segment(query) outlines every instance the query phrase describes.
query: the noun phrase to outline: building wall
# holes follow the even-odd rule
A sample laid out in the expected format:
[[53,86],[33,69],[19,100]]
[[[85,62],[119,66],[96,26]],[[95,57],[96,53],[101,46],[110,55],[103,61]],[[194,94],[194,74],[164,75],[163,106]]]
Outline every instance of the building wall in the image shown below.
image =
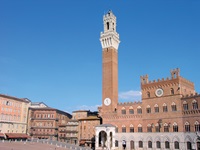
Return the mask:
[[67,113],[63,112],[56,109],[50,108],[30,108],[29,111],[30,119],[31,117],[29,124],[29,134],[34,138],[46,139],[57,140],[59,139],[58,131],[59,129],[59,125],[66,124],[72,116]]
[[5,95],[0,95],[0,132],[5,133],[26,133],[27,131],[27,122],[28,108],[30,104],[30,101],[23,99],[21,99]]

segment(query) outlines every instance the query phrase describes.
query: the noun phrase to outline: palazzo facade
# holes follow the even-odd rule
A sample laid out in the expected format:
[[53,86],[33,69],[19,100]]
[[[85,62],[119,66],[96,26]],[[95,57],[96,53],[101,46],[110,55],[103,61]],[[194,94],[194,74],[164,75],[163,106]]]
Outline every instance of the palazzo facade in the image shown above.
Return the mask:
[[134,102],[118,103],[118,47],[120,42],[119,35],[116,30],[116,16],[110,11],[103,16],[104,30],[101,34],[100,39],[102,47],[102,67],[103,65],[102,74],[102,105],[99,109],[99,114],[102,118],[103,124],[96,127],[95,144],[96,150],[104,148],[111,150],[117,149],[122,150],[124,145],[128,150],[149,149],[149,150],[160,149],[168,149],[172,150],[179,149],[183,150],[192,149],[200,150],[200,95],[195,92],[194,83],[180,76],[180,69],[177,68],[170,71],[170,75],[169,77],[151,81],[148,80],[148,75],[140,76],[142,98],[141,102]]

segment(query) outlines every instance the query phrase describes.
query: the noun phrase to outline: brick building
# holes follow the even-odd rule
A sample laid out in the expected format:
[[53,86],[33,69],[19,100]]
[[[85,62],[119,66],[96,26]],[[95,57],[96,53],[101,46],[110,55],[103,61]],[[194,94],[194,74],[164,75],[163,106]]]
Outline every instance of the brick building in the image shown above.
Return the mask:
[[11,96],[0,94],[0,136],[2,138],[13,139],[11,140],[20,139],[26,139],[27,137],[26,132],[27,134],[27,120],[28,108],[30,104],[30,100],[29,100],[25,98],[18,98]]
[[67,124],[67,122],[71,119],[71,115],[70,114],[63,111],[48,107],[39,108],[41,107],[37,108],[29,108],[29,119],[30,117],[29,124],[29,135],[34,138],[43,139],[58,140],[59,138],[59,126],[62,125]]
[[59,125],[59,141],[64,142],[66,142],[72,144],[77,144],[78,142],[79,123],[78,120],[72,119],[71,119],[66,123],[68,124]]
[[78,111],[73,111],[72,115],[73,120],[78,120],[78,139],[79,145],[91,147],[94,147],[95,141],[94,136],[95,138],[95,126],[100,125],[101,123],[101,118],[99,118],[98,113],[99,112],[92,112],[88,110],[76,110]]
[[116,18],[110,10],[103,18],[104,26],[104,32],[101,33],[100,41],[101,41],[103,57],[102,90],[102,105],[99,109],[99,113],[103,120],[103,124],[96,127],[96,141],[95,146],[97,150],[106,147],[109,149],[122,149],[123,145],[128,149],[179,149],[183,150],[190,149],[200,149],[200,108],[199,110],[200,102],[200,96],[195,91],[194,84],[186,79],[180,76],[180,71],[178,68],[170,71],[170,77],[151,81],[148,80],[148,75],[140,76],[141,84],[142,102],[134,102],[118,103],[118,46],[120,42],[119,35],[116,31]]

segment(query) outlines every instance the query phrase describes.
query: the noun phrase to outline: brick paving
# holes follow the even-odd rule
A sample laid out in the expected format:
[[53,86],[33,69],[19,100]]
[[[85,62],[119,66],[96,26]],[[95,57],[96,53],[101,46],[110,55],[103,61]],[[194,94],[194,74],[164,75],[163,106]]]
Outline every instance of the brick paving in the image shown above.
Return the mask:
[[24,142],[1,142],[0,145],[0,150],[70,150],[69,148],[54,146],[56,145],[46,144],[31,142],[26,142],[28,143]]

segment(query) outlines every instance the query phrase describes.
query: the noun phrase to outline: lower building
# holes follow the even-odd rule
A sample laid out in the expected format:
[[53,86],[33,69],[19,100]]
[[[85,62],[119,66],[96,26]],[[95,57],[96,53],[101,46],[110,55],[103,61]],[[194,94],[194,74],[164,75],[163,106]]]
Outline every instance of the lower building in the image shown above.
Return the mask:
[[29,135],[33,138],[44,139],[55,140],[59,140],[59,126],[62,125],[67,124],[67,122],[71,119],[71,115],[70,114],[60,110],[48,107],[44,107],[42,108],[29,108],[29,119],[30,117],[29,124],[29,132],[28,130]]
[[8,139],[13,140],[22,139],[26,139],[29,137],[26,135],[27,131],[27,120],[28,108],[30,105],[30,100],[29,100],[25,98],[18,98],[11,96],[0,94],[0,138]]
[[68,143],[72,144],[76,144],[74,145],[78,144],[78,127],[79,123],[78,120],[77,120],[72,119],[68,121],[67,124],[59,125],[59,141]]

